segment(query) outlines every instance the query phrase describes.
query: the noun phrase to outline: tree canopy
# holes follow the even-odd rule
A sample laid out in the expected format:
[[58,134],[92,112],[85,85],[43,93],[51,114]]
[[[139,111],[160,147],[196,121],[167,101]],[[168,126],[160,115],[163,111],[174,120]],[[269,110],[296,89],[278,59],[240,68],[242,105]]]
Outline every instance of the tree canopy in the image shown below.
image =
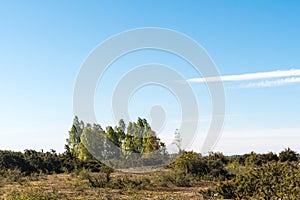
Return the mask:
[[116,126],[107,126],[104,131],[100,124],[86,124],[82,121],[79,121],[78,117],[75,117],[67,140],[67,144],[74,156],[82,160],[90,160],[95,159],[104,160],[110,160],[116,162],[122,158],[129,160],[135,158],[139,157],[143,159],[150,159],[152,153],[159,155],[162,164],[163,158],[167,155],[165,145],[157,136],[154,130],[152,130],[146,119],[138,118],[136,122],[129,122],[127,126],[122,118]]

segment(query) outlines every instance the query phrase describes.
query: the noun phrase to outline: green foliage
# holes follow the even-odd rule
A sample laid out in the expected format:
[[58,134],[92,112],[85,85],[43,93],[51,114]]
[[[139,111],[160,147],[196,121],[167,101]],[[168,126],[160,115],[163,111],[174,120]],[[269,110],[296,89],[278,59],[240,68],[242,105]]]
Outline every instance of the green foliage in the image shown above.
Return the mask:
[[296,152],[291,150],[292,149],[288,148],[283,151],[279,153],[279,159],[281,162],[292,161],[298,161],[298,157]]
[[39,152],[32,150],[25,150],[24,152],[24,156],[25,160],[27,160],[29,164],[33,167],[35,172],[41,171],[44,173],[53,173],[53,172],[57,173],[61,173],[61,163],[58,154],[53,150],[50,152]]
[[12,169],[8,169],[6,170],[1,170],[0,173],[0,177],[4,179],[3,183],[4,182],[6,183],[19,182],[17,183],[22,184],[23,180],[23,177],[26,175],[23,173],[18,169],[10,170]]
[[54,152],[56,151],[49,152],[43,153],[45,152],[38,152],[34,150],[25,150],[24,153],[19,152],[7,151],[0,151],[0,165],[1,169],[10,170],[18,169],[23,173],[28,174],[41,171],[45,173],[51,173],[53,172],[58,173],[62,172],[61,169],[61,164],[60,157]]
[[155,132],[151,128],[146,119],[138,118],[137,122],[129,122],[127,128],[122,118],[116,127],[107,126],[105,132],[99,124],[89,125],[79,121],[77,117],[75,117],[70,132],[69,130],[68,146],[72,155],[82,161],[101,160],[109,164],[115,168],[127,168],[143,166],[162,165],[168,156],[165,144],[157,137]]
[[[46,152],[39,152],[32,150],[25,150],[24,153],[9,151],[0,151],[0,175],[1,185],[18,183],[22,185],[33,179],[37,180],[41,180],[39,174],[46,174],[68,172],[72,172],[85,184],[79,188],[106,188],[127,190],[144,189],[159,187],[187,187],[191,186],[201,178],[215,181],[219,181],[216,187],[207,190],[200,190],[205,199],[219,197],[217,198],[236,199],[300,199],[300,166],[298,161],[291,161],[298,157],[298,154],[290,149],[286,149],[279,154],[279,159],[276,154],[272,153],[262,154],[251,153],[246,155],[230,157],[225,156],[221,153],[212,153],[207,156],[203,156],[194,152],[186,152],[182,151],[178,158],[169,167],[172,169],[166,169],[147,176],[121,175],[118,173],[112,175],[113,169],[106,166],[96,160],[81,160],[74,156],[69,147],[67,145],[66,150],[63,154],[58,154],[54,151]],[[64,197],[55,192],[44,194],[36,189],[28,192],[16,191],[9,193],[8,199],[62,199]],[[231,168],[242,168],[242,170],[237,170],[233,176],[226,170]],[[150,158],[144,157],[141,162],[148,162]],[[239,163],[242,157],[244,161]],[[156,159],[156,157],[150,159]]]
[[174,162],[174,163],[170,166],[177,171],[181,171],[185,173],[185,174],[189,174],[190,173],[195,175],[200,176],[204,174],[208,171],[207,166],[202,159],[201,159],[199,154],[194,152],[183,152]]
[[115,145],[119,147],[121,146],[122,139],[118,137],[120,136],[117,131],[116,131],[110,126],[109,125],[106,129],[106,133],[105,133],[107,138]]
[[246,199],[300,199],[300,167],[298,163],[294,162],[286,162],[282,163],[273,161],[263,165],[260,167],[251,168],[248,172],[241,174],[237,175],[234,179],[224,182],[218,185],[215,189],[206,191],[202,191],[204,195],[210,196],[208,195],[219,193],[223,198]]
[[4,151],[0,151],[0,169],[5,170],[13,170],[18,169],[23,173],[29,174],[31,172],[36,170],[25,158],[24,154],[20,153],[22,152]]
[[127,155],[131,153],[141,153],[148,154],[157,151],[162,150],[164,146],[164,143],[160,142],[160,140],[156,135],[154,131],[151,128],[146,119],[144,119],[138,118],[137,122],[129,122],[129,123],[127,127],[127,131],[125,134],[125,138],[121,146],[124,154]]
[[191,174],[200,178],[214,179],[218,179],[222,180],[230,177],[229,173],[228,172],[225,168],[225,163],[227,163],[228,162],[224,155],[219,153],[211,154],[209,156],[203,157],[199,154],[194,152],[182,152],[182,154],[171,164],[171,168],[178,172],[182,172],[186,174]]
[[251,154],[245,154],[241,156],[238,157],[238,163],[240,163],[242,165],[250,167],[259,166],[261,166],[266,163],[273,161],[278,161],[278,156],[272,152],[271,152],[264,154],[258,154],[254,152],[249,153]]
[[108,171],[108,167],[105,166],[98,161],[97,160],[83,161],[73,156],[67,145],[66,150],[63,154],[58,154],[53,150],[49,152],[38,152],[34,150],[25,150],[24,153],[19,152],[7,151],[0,151],[0,176],[4,177],[6,180],[19,182],[23,176],[31,175],[34,176],[38,174],[48,174],[68,172],[72,172],[83,169],[87,169],[93,172]]
[[164,187],[170,187],[174,186],[183,187],[190,187],[191,185],[191,181],[195,179],[194,178],[191,174],[185,174],[184,172],[180,171],[165,171],[161,172],[158,172],[154,174],[151,180],[152,180],[152,184],[157,186]]
[[67,141],[67,144],[70,149],[70,150],[73,155],[74,156],[82,160],[86,160],[94,158],[93,157],[86,148],[84,144],[82,142],[82,135],[84,134],[88,134],[85,132],[90,132],[91,130],[91,125],[89,124],[85,125],[83,121],[78,122],[80,121],[79,120],[77,116],[75,116],[73,122],[73,124],[70,131],[69,132],[69,138],[65,141]]
[[[85,188],[141,189],[157,187],[187,187],[202,179],[209,180],[214,182],[218,181],[218,185],[214,188],[200,191],[206,199],[217,195],[222,198],[235,199],[300,199],[300,173],[299,154],[289,148],[277,154],[271,152],[264,154],[251,153],[239,156],[225,156],[221,153],[211,153],[207,156],[192,152],[182,151],[180,133],[176,131],[174,144],[178,147],[179,153],[169,156],[165,145],[157,136],[145,119],[138,118],[137,122],[129,122],[127,127],[122,119],[115,127],[108,126],[104,131],[99,124],[85,124],[75,116],[64,153],[59,154],[52,150],[48,152],[29,150],[22,152],[0,151],[0,185],[17,183],[24,184],[24,180],[39,180],[40,174],[46,174],[71,173],[85,183]],[[170,156],[178,156],[174,162],[169,165],[169,169],[154,173],[148,177],[127,175],[121,176],[113,174],[113,170],[97,160],[104,160],[112,166],[125,168],[140,167],[150,167],[153,171],[152,165],[161,166]],[[55,193],[45,195],[38,191],[23,192],[18,190],[10,193],[7,199],[61,199],[62,197]]]
[[21,191],[15,190],[8,194],[9,195],[5,198],[8,200],[49,200],[66,199],[61,197],[60,196],[57,192],[54,191],[50,193],[45,193],[41,190],[36,189],[32,189],[32,190],[24,192],[25,191]]

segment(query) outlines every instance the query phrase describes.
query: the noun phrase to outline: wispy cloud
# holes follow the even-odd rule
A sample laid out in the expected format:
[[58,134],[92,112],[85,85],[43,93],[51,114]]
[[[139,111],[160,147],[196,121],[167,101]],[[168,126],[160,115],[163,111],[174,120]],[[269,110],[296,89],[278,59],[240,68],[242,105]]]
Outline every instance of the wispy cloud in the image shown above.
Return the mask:
[[247,88],[253,88],[264,87],[268,87],[279,86],[286,85],[294,83],[300,83],[300,77],[290,77],[292,78],[287,78],[272,80],[268,80],[256,82],[252,82],[245,85],[243,85],[240,87]]
[[240,85],[239,89],[240,88],[244,88],[263,87],[268,87],[285,85],[295,83],[300,83],[300,69],[292,69],[288,70],[282,70],[266,72],[248,73],[244,74],[232,75],[228,75],[217,77],[194,78],[186,80],[189,82],[201,83],[208,82],[216,82],[220,81],[227,82],[240,82],[251,81],[246,84]]
[[218,77],[195,78],[188,79],[189,82],[208,82],[227,81],[242,81],[257,80],[262,79],[279,78],[283,77],[300,76],[300,69],[292,69],[288,70],[282,70],[267,72],[250,73],[235,75],[229,75]]

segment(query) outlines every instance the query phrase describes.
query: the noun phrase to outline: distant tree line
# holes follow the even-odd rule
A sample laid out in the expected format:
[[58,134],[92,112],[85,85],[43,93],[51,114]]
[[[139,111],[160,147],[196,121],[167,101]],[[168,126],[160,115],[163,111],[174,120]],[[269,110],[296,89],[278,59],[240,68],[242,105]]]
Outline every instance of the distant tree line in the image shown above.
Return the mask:
[[88,169],[95,172],[99,172],[103,166],[100,162],[92,160],[90,161],[84,161],[77,158],[73,156],[69,149],[66,149],[65,153],[59,154],[53,150],[49,152],[38,151],[32,150],[25,150],[24,152],[4,151],[0,151],[0,169],[4,174],[6,170],[19,170],[25,175],[29,175],[33,173],[41,173],[45,174],[60,173],[66,173],[76,171],[74,170]]

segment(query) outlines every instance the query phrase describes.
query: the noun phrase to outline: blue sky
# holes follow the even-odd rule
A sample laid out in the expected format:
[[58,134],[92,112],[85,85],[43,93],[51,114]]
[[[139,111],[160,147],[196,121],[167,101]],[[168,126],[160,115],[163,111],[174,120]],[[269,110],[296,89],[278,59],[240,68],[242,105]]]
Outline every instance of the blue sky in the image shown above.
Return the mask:
[[[300,152],[300,136],[300,85],[295,70],[300,69],[300,14],[300,1],[294,1],[142,1],[87,1],[58,1],[1,1],[0,12],[0,89],[1,93],[0,104],[0,137],[0,149],[22,150],[27,148],[36,149],[55,149],[62,151],[73,118],[72,101],[75,81],[81,65],[95,47],[109,37],[130,29],[146,27],[161,27],[175,30],[189,36],[203,46],[214,61],[222,76],[253,74],[261,72],[291,72],[288,77],[277,77],[224,82],[226,95],[226,121],[222,135],[215,149],[229,154],[249,152],[253,150],[258,152],[279,151],[288,146]],[[145,51],[132,54],[119,60],[112,66],[99,86],[95,96],[95,108],[99,122],[104,126],[113,123],[110,105],[110,97],[114,86],[123,73],[137,65],[152,62],[167,64],[182,74],[186,79],[199,78],[193,70],[187,70],[190,66],[175,56],[155,51]],[[137,92],[130,101],[130,112],[133,119],[138,116],[149,117],[149,109],[156,104],[165,105],[169,121],[162,136],[170,138],[177,127],[176,121],[180,113],[173,110],[178,107],[175,99],[161,88],[148,86]],[[190,83],[195,91],[202,91],[197,94],[201,118],[199,135],[193,144],[193,150],[199,150],[203,137],[208,126],[211,113],[209,95],[203,83],[195,81]]]

